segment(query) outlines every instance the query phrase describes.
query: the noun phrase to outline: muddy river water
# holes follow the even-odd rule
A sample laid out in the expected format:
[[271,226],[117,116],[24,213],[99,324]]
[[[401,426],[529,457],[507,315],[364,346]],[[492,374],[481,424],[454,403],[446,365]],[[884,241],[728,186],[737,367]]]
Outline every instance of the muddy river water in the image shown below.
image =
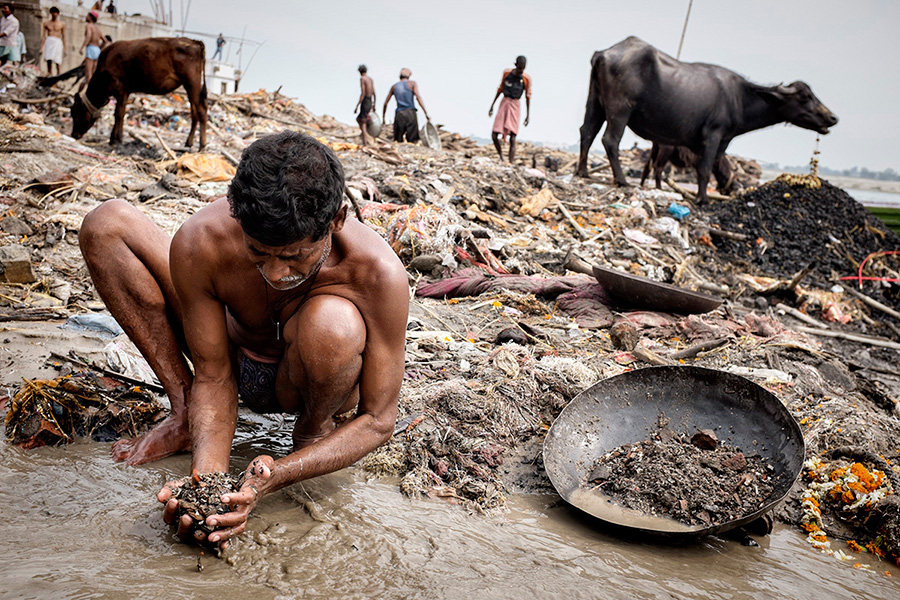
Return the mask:
[[[799,533],[782,525],[757,548],[713,536],[687,546],[660,545],[613,534],[551,495],[513,495],[509,511],[500,516],[474,515],[438,500],[404,498],[395,481],[372,477],[356,467],[283,490],[262,500],[241,541],[220,560],[206,555],[198,572],[198,548],[177,543],[163,521],[154,495],[165,480],[189,470],[189,457],[183,454],[137,469],[112,462],[109,444],[82,439],[69,446],[28,451],[0,442],[0,505],[3,517],[0,538],[0,598],[255,598],[522,598],[900,598],[900,569],[875,562],[871,573],[811,550]],[[233,469],[239,470],[264,447],[258,436],[264,436],[269,448],[284,448],[289,431],[275,422],[244,423],[247,433],[237,441]]]

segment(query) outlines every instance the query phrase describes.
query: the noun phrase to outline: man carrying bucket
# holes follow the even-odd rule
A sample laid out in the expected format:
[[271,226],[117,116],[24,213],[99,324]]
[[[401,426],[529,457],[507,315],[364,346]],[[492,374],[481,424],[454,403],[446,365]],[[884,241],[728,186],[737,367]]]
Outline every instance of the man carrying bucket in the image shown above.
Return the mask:
[[503,96],[492,129],[492,140],[502,163],[503,157],[500,136],[505,140],[508,134],[510,139],[509,162],[513,163],[515,158],[516,138],[518,132],[520,111],[520,104],[519,100],[524,92],[526,101],[526,115],[523,126],[528,126],[530,113],[531,79],[524,71],[526,64],[526,58],[520,55],[516,59],[514,68],[505,70],[488,114],[493,115],[494,105],[502,93]]
[[365,64],[362,64],[357,68],[360,75],[360,85],[361,89],[360,96],[355,109],[359,111],[358,115],[356,119],[361,131],[362,139],[362,146],[366,146],[369,142],[367,129],[370,118],[370,112],[373,110],[376,97],[375,96],[374,82],[367,74],[367,68]]
[[417,83],[408,79],[412,72],[407,68],[403,68],[400,73],[400,81],[393,85],[388,94],[384,103],[382,115],[383,122],[389,101],[393,96],[396,100],[397,104],[393,129],[393,140],[401,143],[404,139],[410,143],[415,143],[419,141],[419,132],[415,104],[416,100],[422,109],[426,119],[430,120],[419,93]]

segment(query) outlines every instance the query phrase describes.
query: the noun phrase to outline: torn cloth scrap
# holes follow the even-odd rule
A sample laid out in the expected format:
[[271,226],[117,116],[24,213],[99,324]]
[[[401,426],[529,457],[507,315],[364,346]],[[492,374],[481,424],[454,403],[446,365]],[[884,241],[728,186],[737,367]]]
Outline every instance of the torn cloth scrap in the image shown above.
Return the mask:
[[584,276],[573,276],[548,278],[532,276],[514,275],[501,275],[493,276],[471,269],[465,269],[457,272],[454,276],[432,283],[421,285],[416,289],[416,295],[421,297],[446,298],[473,296],[501,289],[523,293],[529,293],[547,300],[556,299],[559,309],[575,319],[582,328],[598,328],[610,326],[613,317],[608,307],[610,300],[601,286],[594,279]]

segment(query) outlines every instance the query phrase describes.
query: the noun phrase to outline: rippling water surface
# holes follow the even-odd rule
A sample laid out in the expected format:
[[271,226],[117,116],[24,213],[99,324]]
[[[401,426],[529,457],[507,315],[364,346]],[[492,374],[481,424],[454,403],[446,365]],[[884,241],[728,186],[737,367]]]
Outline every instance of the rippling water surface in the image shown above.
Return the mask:
[[[0,442],[0,475],[2,598],[254,598],[511,598],[900,598],[900,570],[881,563],[870,573],[812,551],[797,532],[782,527],[755,549],[715,537],[688,546],[669,546],[625,539],[603,531],[597,524],[550,496],[512,496],[510,512],[498,518],[474,515],[439,501],[406,499],[399,494],[396,481],[373,478],[354,468],[289,488],[264,499],[241,540],[222,560],[204,556],[202,573],[197,570],[198,549],[177,543],[163,522],[155,494],[166,479],[187,473],[190,458],[184,454],[136,469],[112,462],[109,445],[82,440],[70,446],[27,451]],[[264,445],[247,437],[239,442],[233,469],[240,470]],[[284,446],[287,428],[274,435],[276,446]],[[277,424],[257,422],[254,435]]]

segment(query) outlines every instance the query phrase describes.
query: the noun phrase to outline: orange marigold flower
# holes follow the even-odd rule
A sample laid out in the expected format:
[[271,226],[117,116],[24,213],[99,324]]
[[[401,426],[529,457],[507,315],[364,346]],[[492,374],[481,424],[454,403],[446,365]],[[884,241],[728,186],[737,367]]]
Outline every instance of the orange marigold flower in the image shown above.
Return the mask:
[[831,481],[836,481],[842,478],[846,475],[846,469],[844,468],[834,469],[830,475]]
[[862,494],[864,494],[872,490],[868,490],[863,484],[856,482],[847,482],[847,487],[856,492]]
[[850,549],[855,552],[863,552],[864,548],[860,546],[861,545],[857,542],[853,540],[849,540],[848,539],[847,544]]

